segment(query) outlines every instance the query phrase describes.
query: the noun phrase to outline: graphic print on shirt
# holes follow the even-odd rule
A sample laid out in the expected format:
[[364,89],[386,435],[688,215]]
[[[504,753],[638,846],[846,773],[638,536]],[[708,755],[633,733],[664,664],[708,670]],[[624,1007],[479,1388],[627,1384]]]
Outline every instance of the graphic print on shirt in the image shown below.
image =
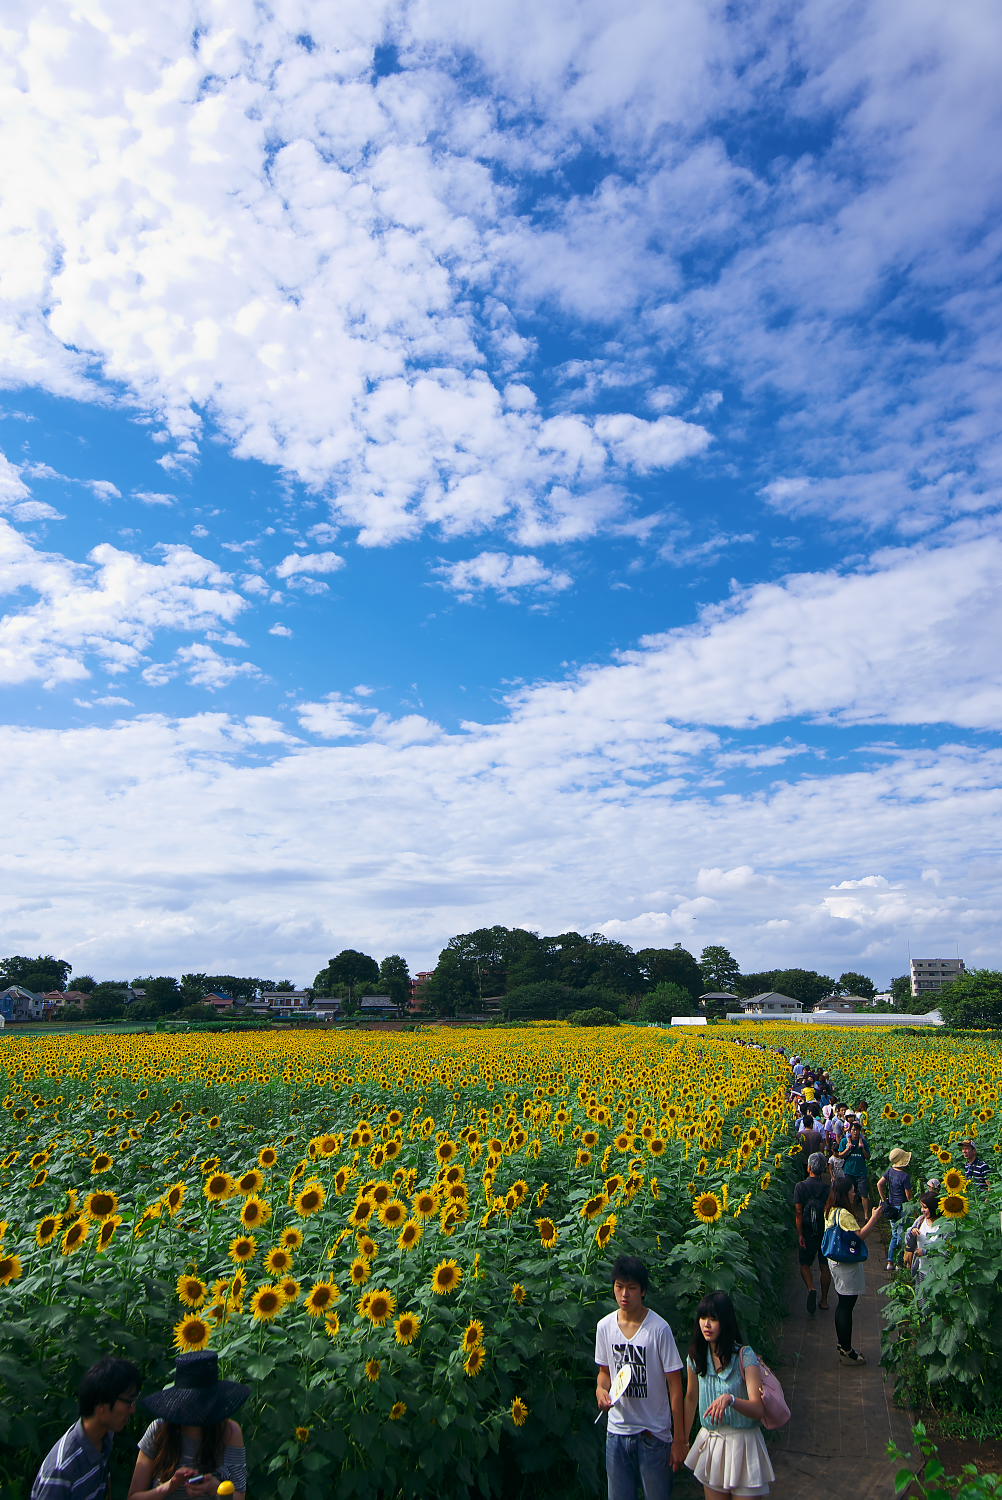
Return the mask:
[[648,1386],[646,1352],[643,1347],[637,1347],[630,1343],[613,1343],[613,1353],[617,1373],[624,1365],[629,1364],[631,1371],[631,1382],[625,1394],[627,1399],[646,1399],[648,1395]]

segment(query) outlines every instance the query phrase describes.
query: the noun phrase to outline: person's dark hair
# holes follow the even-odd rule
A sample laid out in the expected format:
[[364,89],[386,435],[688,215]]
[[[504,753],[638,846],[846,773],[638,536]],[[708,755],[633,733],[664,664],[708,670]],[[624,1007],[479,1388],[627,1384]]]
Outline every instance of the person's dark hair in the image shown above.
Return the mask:
[[[156,1444],[152,1458],[152,1479],[155,1484],[170,1478],[179,1466],[180,1461],[182,1430],[181,1425],[164,1420],[156,1437]],[[225,1449],[225,1437],[229,1418],[202,1428],[196,1461],[199,1471],[210,1473],[216,1470],[222,1460]]]
[[98,1361],[86,1371],[79,1384],[77,1393],[80,1417],[92,1416],[99,1405],[112,1404],[127,1392],[139,1393],[141,1382],[140,1371],[134,1363],[124,1358],[109,1356]]
[[922,1194],[920,1198],[920,1202],[929,1212],[929,1217],[933,1219],[938,1218],[939,1193],[935,1190],[929,1190]]
[[638,1257],[624,1254],[617,1257],[611,1268],[611,1281],[634,1282],[640,1286],[642,1293],[646,1294],[650,1283],[650,1275],[647,1265]]
[[688,1353],[699,1375],[706,1376],[708,1364],[708,1345],[700,1329],[699,1320],[704,1317],[717,1319],[719,1326],[717,1353],[725,1369],[742,1343],[735,1310],[729,1294],[719,1289],[704,1295],[697,1308],[694,1331]]
[[854,1206],[852,1199],[855,1192],[855,1185],[853,1179],[846,1174],[838,1173],[833,1180],[824,1211],[826,1215],[833,1210],[845,1210],[854,1214]]

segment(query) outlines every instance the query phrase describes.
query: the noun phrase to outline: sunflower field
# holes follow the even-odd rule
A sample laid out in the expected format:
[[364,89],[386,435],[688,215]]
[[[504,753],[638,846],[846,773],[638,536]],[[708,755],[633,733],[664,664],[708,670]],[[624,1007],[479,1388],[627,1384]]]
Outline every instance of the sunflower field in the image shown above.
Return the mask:
[[[997,1412],[1002,1403],[1002,1295],[1002,1114],[998,1103],[1002,1087],[1002,1040],[995,1034],[945,1036],[935,1032],[877,1032],[835,1027],[769,1027],[767,1040],[830,1070],[843,1102],[866,1105],[873,1183],[887,1169],[889,1151],[898,1146],[913,1153],[910,1168],[916,1201],[930,1179],[939,1179],[940,1239],[926,1266],[920,1291],[904,1272],[888,1285],[885,1311],[884,1362],[895,1375],[897,1399],[925,1408],[966,1413]],[[989,1168],[990,1184],[987,1195],[968,1180],[958,1141],[972,1139]]]
[[[594,1325],[612,1307],[609,1266],[616,1253],[642,1254],[653,1270],[652,1303],[670,1319],[684,1348],[699,1295],[717,1285],[732,1291],[749,1338],[760,1343],[781,1314],[782,1266],[791,1245],[788,1068],[775,1053],[734,1046],[729,1036],[619,1027],[615,1035],[542,1024],[519,1028],[401,1033],[3,1037],[0,1041],[5,1153],[0,1163],[0,1494],[24,1497],[41,1456],[75,1415],[73,1392],[81,1372],[101,1354],[122,1352],[140,1364],[147,1390],[169,1382],[176,1351],[217,1349],[225,1376],[250,1382],[255,1393],[242,1411],[253,1491],[289,1500],[323,1489],[341,1496],[595,1494],[602,1430],[594,1426]],[[122,1487],[135,1454],[127,1436],[116,1444]]]

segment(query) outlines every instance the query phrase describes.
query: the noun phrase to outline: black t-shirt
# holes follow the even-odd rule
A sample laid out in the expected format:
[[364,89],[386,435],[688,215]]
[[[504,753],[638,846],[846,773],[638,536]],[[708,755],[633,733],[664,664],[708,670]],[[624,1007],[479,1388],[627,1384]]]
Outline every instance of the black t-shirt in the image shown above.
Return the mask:
[[[809,1176],[794,1187],[794,1202],[802,1207],[805,1238],[819,1238],[823,1230],[824,1209],[829,1193],[829,1185],[824,1179]],[[812,1208],[813,1203],[818,1206]]]

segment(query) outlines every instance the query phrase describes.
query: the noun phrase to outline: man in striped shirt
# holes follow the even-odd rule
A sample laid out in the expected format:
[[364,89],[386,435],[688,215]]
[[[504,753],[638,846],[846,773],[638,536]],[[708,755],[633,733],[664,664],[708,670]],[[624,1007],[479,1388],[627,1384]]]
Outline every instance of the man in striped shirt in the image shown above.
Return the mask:
[[973,1141],[969,1140],[960,1141],[960,1147],[965,1160],[967,1176],[982,1191],[987,1192],[989,1185],[989,1168],[987,1163],[981,1158]]
[[110,1456],[114,1434],[123,1430],[134,1412],[140,1389],[140,1374],[133,1362],[109,1356],[91,1367],[84,1376],[78,1390],[80,1418],[57,1442],[43,1461],[31,1491],[31,1500],[105,1500],[108,1492]]

